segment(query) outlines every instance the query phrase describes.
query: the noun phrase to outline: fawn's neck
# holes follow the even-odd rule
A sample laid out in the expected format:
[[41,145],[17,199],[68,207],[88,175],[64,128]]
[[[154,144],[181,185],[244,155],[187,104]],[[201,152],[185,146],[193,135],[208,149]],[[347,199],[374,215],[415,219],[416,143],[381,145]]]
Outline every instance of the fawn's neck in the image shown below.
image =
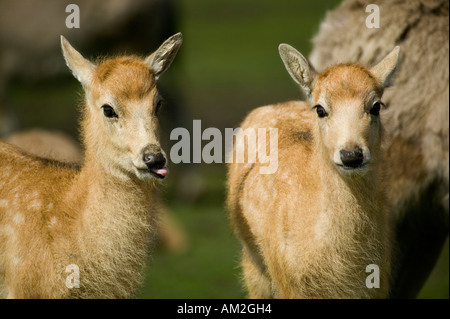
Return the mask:
[[[119,219],[125,219],[122,221],[136,221],[147,224],[152,213],[151,207],[155,206],[153,193],[155,189],[153,182],[144,182],[131,175],[127,176],[126,175],[118,176],[111,173],[101,165],[87,157],[85,166],[80,174],[84,185],[87,189],[86,209],[84,219],[93,222],[98,218],[103,225],[106,221],[111,221],[113,225],[117,225]],[[95,215],[89,211],[97,211]]]
[[[74,293],[85,293],[88,297],[90,292],[99,293],[109,298],[130,297],[134,290],[142,281],[142,277],[151,244],[155,234],[154,224],[156,217],[156,206],[154,192],[157,188],[151,183],[145,183],[134,178],[130,174],[129,178],[119,178],[107,171],[104,167],[89,156],[87,151],[85,164],[75,180],[71,191],[67,194],[66,205],[73,205],[75,210],[79,210],[78,219],[74,221],[74,245],[79,249],[73,252],[77,257],[73,260],[79,267],[83,281],[83,289],[70,291]],[[97,282],[111,282],[113,277],[113,284],[107,292],[103,289],[98,290]]]
[[[340,173],[335,165],[325,153],[318,148],[316,154],[319,158],[319,162],[326,163],[320,172],[323,188],[324,198],[329,199],[324,204],[324,211],[328,212],[328,217],[332,221],[334,231],[339,232],[345,232],[351,229],[372,231],[372,226],[379,226],[385,222],[383,194],[381,191],[381,182],[379,176],[377,164],[375,158],[372,162],[368,171],[363,176],[344,176]],[[355,232],[355,236],[360,236]]]
[[132,178],[120,178],[110,174],[102,165],[90,158],[87,152],[85,164],[74,185],[74,203],[82,203],[78,233],[79,242],[86,252],[93,251],[106,252],[117,252],[118,248],[124,254],[130,253],[135,254],[146,254],[155,215],[155,199],[153,195],[155,188],[153,184],[142,182]]
[[[325,214],[321,216],[323,221],[328,225],[324,240],[326,253],[336,264],[345,265],[341,273],[353,280],[359,277],[357,281],[362,288],[361,292],[372,298],[386,296],[390,274],[390,257],[391,235],[386,205],[380,177],[377,168],[377,163],[373,162],[370,169],[365,175],[356,177],[344,177],[337,170],[332,162],[322,173],[322,183],[327,201],[324,205]],[[367,267],[373,265],[379,266],[380,274],[381,289],[366,289]],[[348,265],[348,260],[353,261]]]

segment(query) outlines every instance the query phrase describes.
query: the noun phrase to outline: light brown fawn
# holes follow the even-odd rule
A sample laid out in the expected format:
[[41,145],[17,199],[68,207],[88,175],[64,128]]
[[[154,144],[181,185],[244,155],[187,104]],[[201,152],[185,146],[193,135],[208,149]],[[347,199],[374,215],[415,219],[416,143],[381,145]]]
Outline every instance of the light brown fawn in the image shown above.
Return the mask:
[[[375,2],[382,12],[382,28],[364,28],[367,16],[361,13],[367,6],[375,3],[371,0],[346,0],[327,14],[312,41],[310,60],[316,68],[322,70],[331,65],[348,61],[370,64],[386,54],[390,48],[400,44],[402,66],[395,78],[395,87],[386,91],[382,98],[387,107],[381,114],[386,142],[383,147],[382,170],[386,177],[385,187],[392,217],[395,221],[396,246],[393,263],[394,267],[391,278],[391,298],[410,299],[418,296],[445,248],[449,233],[449,101],[449,14],[450,2],[446,0],[380,0]],[[448,281],[441,283],[448,287]]]
[[[309,103],[296,101],[262,107],[251,112],[241,124],[242,132],[250,128],[277,128],[279,132],[278,149],[278,171],[273,174],[261,174],[257,168],[266,164],[256,163],[230,163],[228,175],[228,204],[232,225],[242,245],[242,263],[245,282],[251,298],[383,298],[388,296],[389,287],[391,238],[388,215],[384,203],[381,174],[377,169],[382,133],[379,113],[383,105],[381,98],[385,87],[389,86],[397,68],[399,52],[398,46],[378,64],[370,69],[354,64],[345,64],[333,66],[318,74],[308,60],[292,47],[282,44],[279,48],[282,59],[292,78],[302,87],[309,99]],[[234,152],[243,152],[255,146],[246,142],[245,135],[237,133]],[[371,275],[380,275],[373,282]]]
[[[73,74],[82,84],[85,94],[82,122],[82,138],[85,149],[85,159],[81,168],[29,155],[6,143],[0,143],[0,295],[9,298],[125,298],[133,296],[142,280],[145,263],[154,234],[154,225],[156,217],[158,182],[168,174],[166,159],[158,138],[158,112],[161,102],[155,83],[171,64],[182,43],[182,35],[178,33],[165,41],[154,53],[143,59],[135,56],[124,56],[93,63],[89,61],[73,48],[65,38],[61,37],[62,50],[66,61]],[[78,269],[78,286],[66,280]]]

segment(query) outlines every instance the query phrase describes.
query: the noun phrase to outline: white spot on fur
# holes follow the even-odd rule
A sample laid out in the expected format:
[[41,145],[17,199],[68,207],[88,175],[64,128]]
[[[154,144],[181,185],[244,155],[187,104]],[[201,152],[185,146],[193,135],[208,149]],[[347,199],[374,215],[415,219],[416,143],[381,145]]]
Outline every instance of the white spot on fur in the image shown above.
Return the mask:
[[1,200],[0,201],[0,207],[4,207],[4,208],[8,207],[8,200],[3,199]]
[[2,233],[7,236],[11,236],[13,233],[13,228],[9,225],[3,225],[5,226],[0,225],[0,233]]
[[12,262],[14,266],[20,265],[19,264],[21,261],[20,257],[19,257],[15,255],[12,257]]
[[25,218],[21,213],[18,213],[14,214],[13,218],[13,222],[16,224],[20,224],[20,223],[24,222]]
[[50,227],[54,227],[57,223],[57,217],[54,216],[50,218],[49,225]]
[[32,209],[36,210],[40,210],[42,207],[42,203],[40,199],[39,193],[37,192],[33,192],[30,196],[29,208]]
[[36,200],[35,200],[31,202],[30,203],[29,208],[32,209],[37,210],[41,209],[42,206],[40,201]]

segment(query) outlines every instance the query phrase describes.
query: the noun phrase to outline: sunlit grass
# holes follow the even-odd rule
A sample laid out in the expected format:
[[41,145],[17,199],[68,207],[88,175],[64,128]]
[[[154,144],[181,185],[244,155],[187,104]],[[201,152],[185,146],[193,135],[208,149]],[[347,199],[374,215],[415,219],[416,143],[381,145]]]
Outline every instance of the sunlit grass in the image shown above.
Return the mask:
[[171,207],[172,214],[177,217],[182,225],[189,239],[188,248],[185,253],[160,252],[155,255],[147,276],[146,285],[142,293],[141,298],[243,298],[244,296],[237,269],[239,253],[238,245],[232,234],[223,208],[218,206],[188,205],[179,205]]

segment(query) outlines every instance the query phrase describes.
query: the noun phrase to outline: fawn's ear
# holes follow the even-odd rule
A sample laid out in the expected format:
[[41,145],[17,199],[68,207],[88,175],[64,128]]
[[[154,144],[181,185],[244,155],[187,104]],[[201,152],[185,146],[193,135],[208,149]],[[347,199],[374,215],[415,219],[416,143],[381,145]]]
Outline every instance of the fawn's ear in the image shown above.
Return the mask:
[[392,85],[392,81],[395,75],[398,68],[399,62],[399,57],[400,47],[396,46],[388,55],[370,70],[381,82],[381,83],[384,88]]
[[167,70],[173,61],[182,43],[183,38],[181,33],[177,33],[169,38],[153,53],[145,59],[145,62],[153,72],[156,81],[166,70]]
[[306,58],[299,52],[294,48],[286,44],[279,44],[279,53],[284,64],[288,72],[296,83],[300,85],[306,94],[310,99],[313,88],[313,84],[317,74],[314,68]]
[[95,65],[88,60],[83,57],[78,51],[74,49],[66,39],[61,35],[61,45],[63,53],[67,66],[69,67],[76,79],[78,79],[83,86],[84,87],[88,87],[92,81],[95,69]]

